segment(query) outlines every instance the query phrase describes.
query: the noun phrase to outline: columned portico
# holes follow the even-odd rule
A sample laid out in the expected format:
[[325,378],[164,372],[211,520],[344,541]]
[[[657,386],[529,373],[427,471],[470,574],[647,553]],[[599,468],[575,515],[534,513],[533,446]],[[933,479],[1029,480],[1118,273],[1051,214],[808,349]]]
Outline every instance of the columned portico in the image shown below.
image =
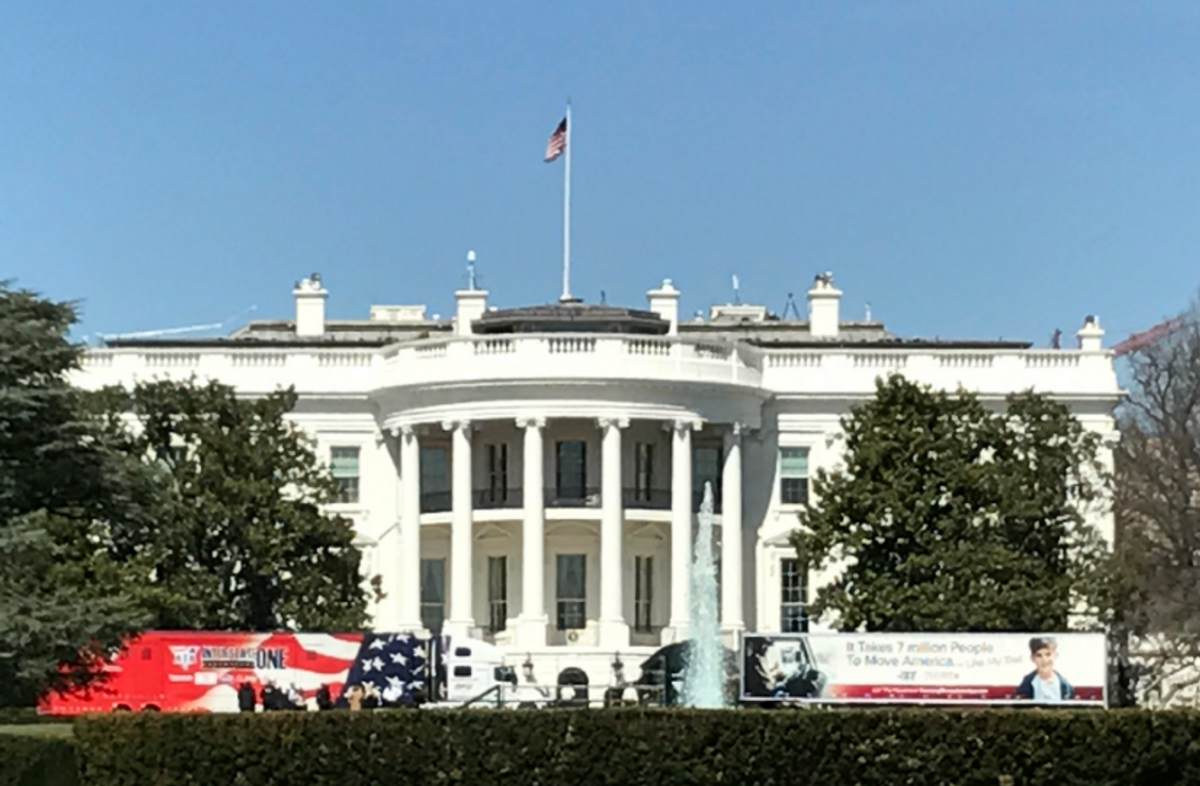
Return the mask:
[[475,623],[472,606],[473,586],[472,437],[470,420],[443,422],[443,428],[452,432],[451,458],[452,462],[451,574],[450,611],[445,631],[452,636],[471,637]]
[[[690,636],[691,567],[695,525],[694,468],[695,432],[712,427],[725,439],[720,468],[723,507],[717,525],[723,526],[720,610],[723,636],[731,646],[744,628],[742,516],[743,484],[742,438],[748,429],[737,420],[708,422],[697,416],[672,417],[670,413],[601,412],[584,416],[548,411],[547,416],[457,413],[391,426],[390,433],[397,438],[401,503],[395,550],[400,574],[384,586],[395,599],[383,608],[399,620],[398,629],[420,629],[426,602],[446,601],[443,633],[457,637],[485,637],[529,653],[579,643],[579,651],[627,652],[633,646],[684,641]],[[500,444],[519,449],[518,475],[496,485]],[[422,586],[423,558],[446,566],[445,596]],[[587,442],[584,480],[563,481],[578,464],[569,464],[563,446]],[[585,596],[575,595],[563,567],[575,558],[587,566]],[[572,602],[586,606],[584,626],[560,628],[564,603],[570,620]],[[507,629],[494,627],[494,604],[506,602],[512,612]],[[511,508],[495,504],[497,487],[521,492]],[[661,480],[668,480],[670,500],[648,494],[641,489],[661,489]],[[496,560],[507,560],[507,579],[496,580]],[[575,482],[591,490],[580,498]],[[513,446],[512,422],[521,434]],[[440,426],[449,439],[430,431]]]
[[548,620],[545,608],[544,590],[545,516],[545,500],[543,492],[544,458],[544,431],[547,421],[543,418],[520,418],[515,422],[523,431],[523,484],[525,491],[523,497],[522,558],[522,611],[518,624],[517,639],[521,646],[538,648],[546,646]]
[[722,539],[721,562],[722,569],[721,592],[721,627],[729,645],[735,644],[738,636],[744,628],[742,569],[743,562],[742,519],[743,479],[742,474],[742,436],[746,426],[740,423],[732,423],[725,432],[724,463],[722,470]]
[[623,615],[622,570],[623,557],[624,517],[622,494],[622,430],[629,426],[628,418],[600,418],[598,424],[602,433],[601,498],[602,509],[600,545],[601,549],[600,562],[601,568],[599,633],[601,646],[608,649],[629,646],[629,627]]

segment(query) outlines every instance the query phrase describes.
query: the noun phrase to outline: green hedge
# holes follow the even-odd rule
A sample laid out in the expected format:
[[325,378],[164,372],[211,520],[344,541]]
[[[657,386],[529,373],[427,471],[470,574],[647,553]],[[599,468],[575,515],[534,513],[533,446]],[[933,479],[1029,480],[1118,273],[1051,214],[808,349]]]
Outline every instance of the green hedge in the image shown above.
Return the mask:
[[992,710],[967,712],[835,710],[785,711],[466,711],[412,710],[368,713],[287,713],[225,716],[123,715],[83,717],[75,726],[85,786],[224,784],[299,786],[384,786],[391,783],[418,786],[623,786],[831,784],[988,784],[1074,786],[1105,784],[1200,784],[1200,715],[1185,712]]
[[77,769],[72,741],[69,737],[26,734],[22,733],[0,733],[0,786],[78,786]]

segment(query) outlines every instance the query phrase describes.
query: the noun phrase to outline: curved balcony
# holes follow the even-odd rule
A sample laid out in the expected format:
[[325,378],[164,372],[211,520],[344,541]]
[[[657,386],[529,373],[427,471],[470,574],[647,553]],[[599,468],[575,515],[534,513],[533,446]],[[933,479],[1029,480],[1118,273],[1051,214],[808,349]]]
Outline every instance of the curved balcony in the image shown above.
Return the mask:
[[[544,504],[547,509],[571,508],[580,509],[598,509],[603,505],[599,487],[567,488],[548,487],[543,490]],[[472,507],[473,511],[520,510],[524,503],[524,490],[519,488],[493,489],[477,488],[472,491]],[[669,511],[672,506],[672,494],[669,488],[637,488],[625,487],[622,491],[622,506],[624,510]],[[451,512],[452,508],[452,492],[440,491],[422,492],[420,496],[420,510],[422,514]],[[693,490],[692,513],[698,513],[702,504],[703,490]],[[721,514],[721,495],[719,486],[714,489],[714,513]]]
[[674,382],[760,387],[762,378],[757,351],[748,347],[676,337],[633,335],[564,334],[533,334],[525,335],[479,335],[425,340],[397,345],[385,350],[380,382],[387,387],[425,386],[466,381],[473,384],[502,381],[593,380],[658,380]]

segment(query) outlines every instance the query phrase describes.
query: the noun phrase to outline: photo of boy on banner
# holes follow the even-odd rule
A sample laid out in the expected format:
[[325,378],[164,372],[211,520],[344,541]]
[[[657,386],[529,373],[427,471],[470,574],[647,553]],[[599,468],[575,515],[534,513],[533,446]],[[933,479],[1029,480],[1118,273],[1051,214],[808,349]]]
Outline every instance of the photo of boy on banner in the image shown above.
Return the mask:
[[1016,688],[1014,694],[1015,698],[1024,699],[1042,703],[1054,703],[1075,700],[1074,688],[1055,668],[1057,652],[1057,641],[1051,636],[1038,636],[1029,641],[1030,657],[1035,667],[1034,671],[1027,674]]

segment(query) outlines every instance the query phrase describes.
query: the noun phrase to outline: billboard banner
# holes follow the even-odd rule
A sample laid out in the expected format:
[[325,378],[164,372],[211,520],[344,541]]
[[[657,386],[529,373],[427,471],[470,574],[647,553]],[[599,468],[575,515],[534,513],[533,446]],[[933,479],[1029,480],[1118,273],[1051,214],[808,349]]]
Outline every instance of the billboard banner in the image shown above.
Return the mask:
[[899,703],[1005,704],[1016,703],[1106,705],[1107,643],[1103,633],[1051,633],[1047,634],[927,633],[830,633],[826,634],[747,634],[742,641],[741,699],[746,702]]

